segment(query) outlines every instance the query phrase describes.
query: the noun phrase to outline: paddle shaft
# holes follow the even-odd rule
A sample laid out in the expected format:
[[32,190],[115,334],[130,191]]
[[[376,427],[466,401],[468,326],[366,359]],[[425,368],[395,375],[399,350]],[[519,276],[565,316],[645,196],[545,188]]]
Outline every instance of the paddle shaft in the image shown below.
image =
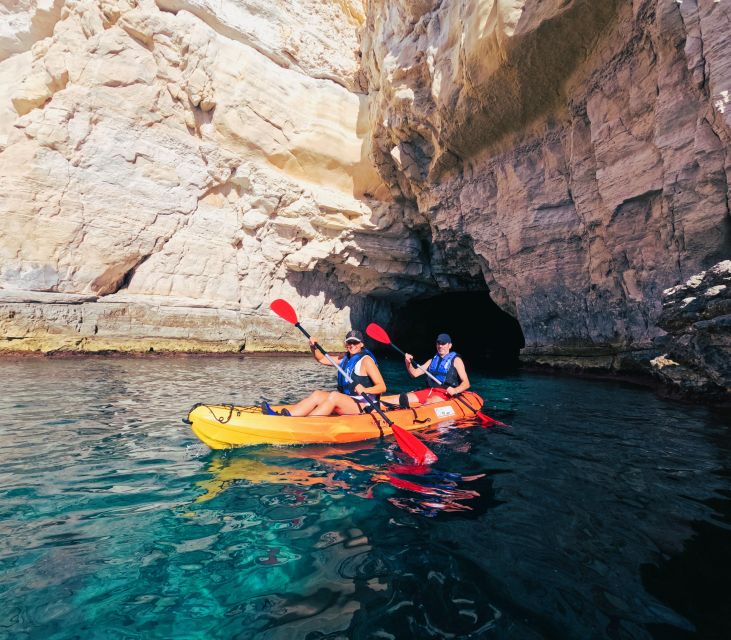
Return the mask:
[[[416,369],[426,374],[430,379],[438,384],[442,384],[437,378],[426,369],[424,369],[422,365],[417,364]],[[398,347],[394,343],[390,342],[390,345],[400,353],[405,356],[405,352]],[[413,357],[412,359],[412,366],[413,364]]]
[[[314,346],[325,356],[325,357],[343,376],[349,383],[353,382],[352,378],[347,374],[321,345],[316,341]],[[368,403],[385,421],[390,428],[394,423],[390,420],[380,408],[367,394],[363,393],[362,396]],[[298,321],[294,326],[297,327],[309,340],[311,336]]]

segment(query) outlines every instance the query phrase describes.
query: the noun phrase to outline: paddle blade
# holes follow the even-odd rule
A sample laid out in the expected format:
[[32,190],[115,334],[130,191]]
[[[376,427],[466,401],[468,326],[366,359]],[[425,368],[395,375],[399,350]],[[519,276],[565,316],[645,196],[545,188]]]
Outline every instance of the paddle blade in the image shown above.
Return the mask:
[[395,424],[390,425],[398,445],[404,453],[410,457],[419,465],[425,465],[432,464],[438,460],[437,456],[425,445],[417,438],[404,429]]
[[485,428],[492,426],[508,426],[506,424],[496,420],[481,411],[477,411],[476,416],[480,422],[482,427]]
[[297,324],[298,320],[295,310],[288,302],[282,299],[275,299],[270,305],[270,309],[281,318],[293,324]]
[[376,323],[370,323],[366,328],[366,334],[373,339],[379,342],[390,345],[391,341],[386,331]]

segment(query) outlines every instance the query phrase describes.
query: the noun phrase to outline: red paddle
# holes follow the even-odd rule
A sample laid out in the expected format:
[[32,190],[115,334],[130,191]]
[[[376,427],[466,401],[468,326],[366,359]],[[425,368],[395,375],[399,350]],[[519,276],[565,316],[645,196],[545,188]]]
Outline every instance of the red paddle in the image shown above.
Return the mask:
[[[392,430],[398,445],[408,456],[415,460],[417,464],[432,464],[437,460],[437,456],[417,438],[391,421],[380,408],[366,393],[362,395],[369,404],[385,421]],[[289,303],[282,299],[276,299],[270,305],[271,310],[283,319],[297,327],[309,340],[310,335],[299,323],[295,310]],[[350,383],[352,380],[330,355],[316,341],[315,346]]]
[[[388,344],[400,353],[405,356],[405,352],[393,343],[385,330],[376,323],[371,323],[366,328],[366,334],[373,339],[384,344]],[[499,426],[508,426],[503,423],[498,421],[483,413],[481,409],[476,409],[458,395],[452,396],[473,411],[484,427],[496,425]],[[427,370],[417,364],[417,369],[424,372],[428,377],[438,384],[442,383]]]

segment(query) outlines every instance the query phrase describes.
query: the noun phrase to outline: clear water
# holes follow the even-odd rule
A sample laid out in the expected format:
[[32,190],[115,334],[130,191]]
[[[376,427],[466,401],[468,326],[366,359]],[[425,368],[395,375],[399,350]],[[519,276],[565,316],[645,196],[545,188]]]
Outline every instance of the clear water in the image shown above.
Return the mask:
[[[508,428],[440,428],[424,434],[441,459],[428,473],[402,465],[390,440],[341,447],[260,448],[210,453],[180,421],[194,401],[254,403],[263,398],[293,401],[315,386],[331,386],[331,371],[302,358],[258,357],[241,359],[113,359],[1,361],[0,374],[0,638],[57,640],[75,638],[526,638],[730,638],[731,496],[730,432],[722,416],[702,407],[667,403],[648,391],[615,384],[523,374],[495,377],[473,373],[474,388],[489,398],[494,416],[512,425]],[[384,365],[392,390],[406,390],[408,382],[398,363]]]

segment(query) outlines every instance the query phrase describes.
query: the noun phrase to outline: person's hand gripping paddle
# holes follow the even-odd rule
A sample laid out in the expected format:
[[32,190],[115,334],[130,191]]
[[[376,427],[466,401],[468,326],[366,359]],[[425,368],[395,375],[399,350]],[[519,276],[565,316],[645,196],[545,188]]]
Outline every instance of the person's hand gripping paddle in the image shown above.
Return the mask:
[[[384,344],[388,344],[405,357],[406,353],[393,343],[385,330],[376,323],[371,323],[366,328],[366,334],[373,339]],[[508,426],[503,423],[498,421],[483,413],[481,408],[477,410],[464,400],[458,395],[452,396],[474,412],[476,416],[484,427],[496,425],[499,426]],[[417,364],[417,370],[423,371],[430,379],[439,385],[442,383],[427,370]]]
[[[406,430],[392,422],[374,400],[364,393],[363,397],[375,412],[377,412],[391,429],[401,450],[419,464],[431,464],[437,461],[437,456],[417,438]],[[309,340],[310,335],[299,323],[295,310],[289,303],[282,299],[276,299],[270,305],[271,310],[283,319],[297,327]],[[323,348],[319,343],[315,342],[315,346],[340,373],[344,376],[347,381],[352,383],[352,379]]]

